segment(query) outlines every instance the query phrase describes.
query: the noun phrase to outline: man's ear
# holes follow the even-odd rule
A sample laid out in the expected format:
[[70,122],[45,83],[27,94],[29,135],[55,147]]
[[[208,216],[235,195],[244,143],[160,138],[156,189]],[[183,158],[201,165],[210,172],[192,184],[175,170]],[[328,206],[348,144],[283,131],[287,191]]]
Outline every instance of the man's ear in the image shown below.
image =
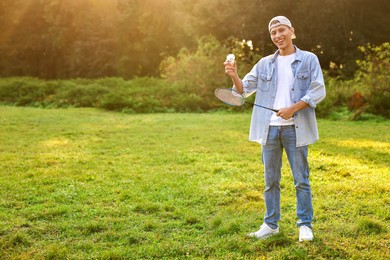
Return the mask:
[[295,31],[294,27],[291,27],[290,29],[292,32],[292,37],[290,38],[295,39],[296,39]]

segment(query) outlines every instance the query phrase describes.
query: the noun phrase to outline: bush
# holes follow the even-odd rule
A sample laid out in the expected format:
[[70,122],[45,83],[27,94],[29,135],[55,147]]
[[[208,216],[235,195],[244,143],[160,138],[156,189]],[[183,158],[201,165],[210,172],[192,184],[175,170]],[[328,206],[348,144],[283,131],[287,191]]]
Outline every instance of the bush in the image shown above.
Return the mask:
[[[86,79],[59,80],[47,81],[34,78],[5,78],[0,80],[0,102],[11,105],[51,107],[94,107],[118,111],[127,111],[143,113],[174,111],[191,111],[198,110],[200,106],[190,104],[191,100],[178,102],[178,98],[188,94],[176,85],[161,79],[144,77],[128,81],[118,78]],[[188,106],[188,108],[179,108],[179,106]]]
[[355,80],[368,104],[366,111],[377,115],[381,115],[387,118],[390,118],[390,65],[390,43],[386,42],[379,46],[374,46],[369,44],[365,47],[363,46],[359,47],[359,50],[364,53],[364,59],[356,61],[359,67],[359,69],[356,74]]
[[161,71],[162,75],[168,82],[173,83],[180,89],[182,100],[175,99],[175,107],[180,109],[197,110],[207,110],[219,105],[213,95],[214,88],[226,87],[231,86],[231,80],[224,74],[223,67],[223,62],[230,50],[221,44],[217,39],[212,36],[208,36],[198,39],[198,46],[196,51],[192,52],[184,48],[179,53],[176,57],[167,57],[161,64]]
[[[222,64],[227,53],[235,53],[241,75],[249,71],[260,57],[252,50],[249,42],[230,39],[225,46],[212,36],[199,38],[197,49],[192,52],[183,48],[176,57],[167,57],[161,64],[162,78],[145,77],[128,80],[117,78],[55,80],[47,81],[29,77],[9,78],[0,79],[0,102],[7,104],[23,106],[56,107],[95,107],[110,110],[137,113],[170,112],[199,112],[220,109],[239,111],[250,109],[250,105],[238,109],[225,106],[215,98],[213,93],[215,88],[230,87],[232,82],[224,73]],[[341,80],[337,78],[332,78],[324,71],[327,96],[317,107],[316,112],[319,117],[343,118],[358,119],[364,117],[364,113],[390,118],[390,60],[390,43],[385,43],[376,47],[369,45],[359,48],[365,55],[364,59],[357,61],[359,69],[354,80]]]
[[57,106],[64,106],[87,107],[99,107],[99,102],[102,96],[110,92],[110,90],[108,87],[102,86],[96,83],[88,85],[78,85],[72,82],[68,82],[67,86],[62,88],[56,95],[55,99]]
[[319,105],[316,110],[318,117],[344,118],[348,118],[354,120],[363,119],[365,113],[383,117],[390,118],[390,91],[390,43],[386,43],[375,47],[369,44],[367,47],[359,47],[360,51],[364,53],[364,59],[356,61],[360,69],[355,73],[355,78],[351,80],[342,80],[330,77],[324,72],[325,81],[327,93],[327,97]]
[[126,108],[128,108],[132,106],[132,104],[128,98],[126,98],[126,93],[121,91],[117,91],[119,92],[112,92],[102,96],[101,102],[100,103],[100,107],[109,110],[117,111],[121,111]]
[[110,110],[119,111],[143,113],[163,112],[174,111],[180,111],[180,109],[176,109],[175,101],[181,94],[180,88],[176,85],[161,79],[149,77],[144,77],[128,81],[121,85],[116,87],[115,91],[113,91],[102,96],[99,107]]
[[31,106],[44,105],[49,102],[48,98],[54,94],[57,86],[54,84],[45,84],[45,82],[35,78],[25,77],[19,78],[7,78],[0,81],[0,101],[9,104],[20,106]]
[[326,90],[326,98],[318,105],[316,109],[316,113],[318,117],[327,117],[341,108],[345,107],[348,101],[349,97],[351,97],[354,92],[354,81],[346,81],[340,80],[336,78],[329,77],[325,71],[324,73],[325,82]]
[[231,87],[232,83],[229,77],[226,76],[223,69],[223,64],[227,54],[234,53],[238,64],[239,73],[243,74],[248,73],[253,66],[260,58],[253,50],[251,43],[244,40],[240,41],[234,38],[229,39],[224,46],[214,36],[204,36],[198,40],[197,50],[192,52],[185,48],[182,49],[176,57],[168,57],[162,61],[160,66],[161,72],[161,77],[174,84],[180,91],[179,96],[175,98],[173,103],[176,110],[181,111],[206,111],[225,106],[215,98],[213,93],[216,88],[220,88]]

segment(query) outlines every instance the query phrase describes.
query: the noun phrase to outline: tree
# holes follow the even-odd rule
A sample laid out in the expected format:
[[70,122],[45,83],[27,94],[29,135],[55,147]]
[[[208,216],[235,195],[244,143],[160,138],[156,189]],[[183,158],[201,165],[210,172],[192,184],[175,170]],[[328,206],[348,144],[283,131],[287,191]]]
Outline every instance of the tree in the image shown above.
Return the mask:
[[361,56],[356,47],[367,43],[380,44],[388,40],[390,29],[388,25],[388,11],[390,11],[390,0],[373,0],[369,2],[361,0],[325,0],[321,1],[303,0],[281,0],[277,1],[255,0],[157,0],[1,0],[0,5],[0,76],[26,75],[49,78],[120,76],[127,78],[149,75],[155,76],[159,75],[159,64],[165,57],[174,55],[185,46],[189,51],[197,48],[197,39],[206,35],[212,35],[219,41],[223,43],[229,42],[231,38],[253,42],[253,52],[262,56],[275,52],[275,47],[270,40],[267,25],[269,20],[275,15],[285,15],[291,19],[298,37],[295,43],[301,48],[315,52],[319,57],[322,67],[329,70],[331,75],[349,77],[353,76],[357,66],[353,61]]

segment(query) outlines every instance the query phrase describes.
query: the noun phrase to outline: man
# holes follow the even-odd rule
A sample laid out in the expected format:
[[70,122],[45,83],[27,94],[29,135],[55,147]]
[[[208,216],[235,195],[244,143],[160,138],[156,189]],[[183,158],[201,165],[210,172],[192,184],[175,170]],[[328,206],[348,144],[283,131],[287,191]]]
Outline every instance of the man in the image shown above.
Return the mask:
[[262,58],[242,80],[238,76],[236,63],[225,62],[225,73],[230,76],[234,84],[233,89],[246,97],[256,91],[256,104],[277,109],[277,113],[255,106],[253,110],[250,129],[249,140],[259,142],[262,146],[262,162],[264,166],[264,172],[265,186],[264,195],[266,210],[263,223],[258,231],[248,234],[250,237],[265,238],[279,233],[278,221],[280,220],[280,184],[283,148],[286,152],[293,175],[296,192],[296,212],[298,219],[297,225],[299,229],[299,242],[313,240],[312,223],[313,216],[312,197],[309,179],[308,152],[308,146],[319,139],[315,113],[315,107],[326,95],[323,76],[318,59],[313,53],[301,50],[292,44],[296,37],[291,22],[284,15],[272,18],[268,26],[272,42],[277,46],[278,50],[272,55]]

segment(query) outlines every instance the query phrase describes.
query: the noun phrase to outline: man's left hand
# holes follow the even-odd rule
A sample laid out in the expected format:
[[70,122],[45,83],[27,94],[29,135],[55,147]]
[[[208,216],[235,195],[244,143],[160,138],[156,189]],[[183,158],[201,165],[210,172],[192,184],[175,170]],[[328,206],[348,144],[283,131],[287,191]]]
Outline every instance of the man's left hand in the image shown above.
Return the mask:
[[294,115],[294,110],[290,108],[281,108],[276,115],[277,116],[278,116],[284,119],[285,120],[287,120],[293,117]]

